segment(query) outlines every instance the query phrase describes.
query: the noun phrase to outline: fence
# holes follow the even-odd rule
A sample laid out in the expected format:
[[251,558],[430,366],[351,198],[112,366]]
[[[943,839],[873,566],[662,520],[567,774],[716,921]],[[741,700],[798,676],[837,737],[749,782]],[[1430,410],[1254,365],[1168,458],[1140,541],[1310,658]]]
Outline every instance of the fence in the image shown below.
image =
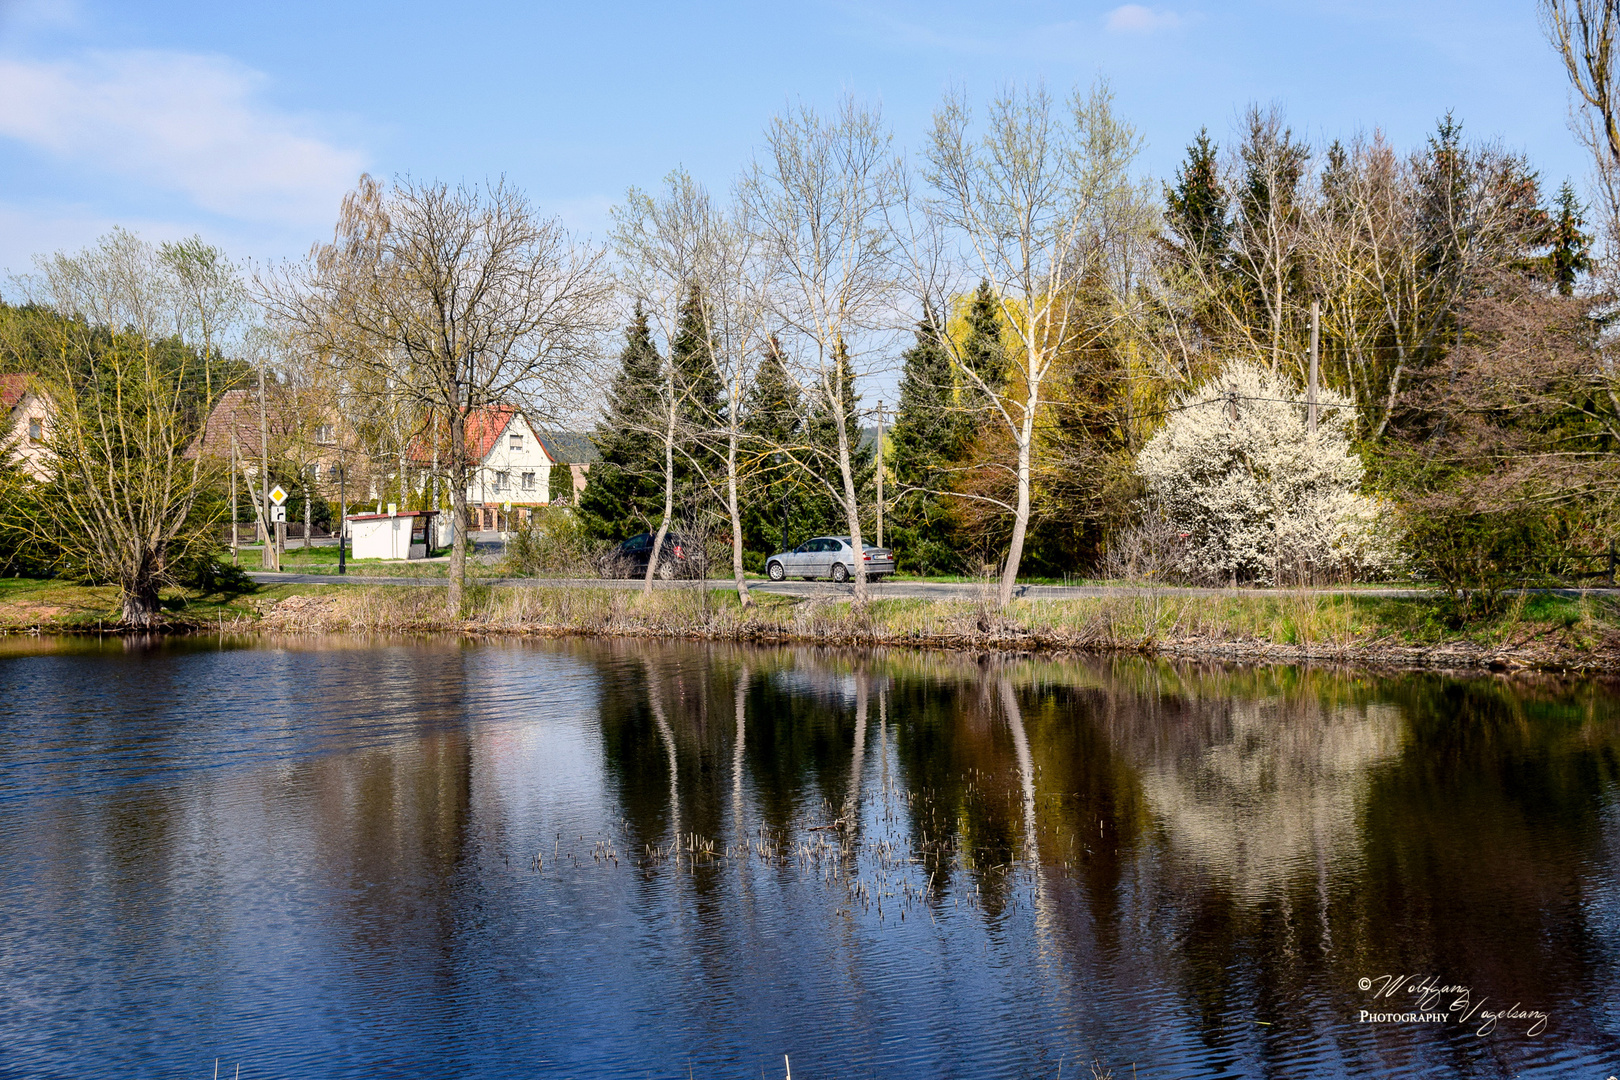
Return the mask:
[[[236,543],[241,544],[256,544],[261,542],[257,523],[237,523],[235,527],[236,531]],[[300,521],[294,522],[290,521],[286,523],[288,541],[296,539],[301,541],[304,537],[304,523]],[[330,538],[333,534],[319,526],[312,526],[309,535],[312,540]],[[231,525],[227,524],[218,532],[222,542],[228,546],[231,542]]]

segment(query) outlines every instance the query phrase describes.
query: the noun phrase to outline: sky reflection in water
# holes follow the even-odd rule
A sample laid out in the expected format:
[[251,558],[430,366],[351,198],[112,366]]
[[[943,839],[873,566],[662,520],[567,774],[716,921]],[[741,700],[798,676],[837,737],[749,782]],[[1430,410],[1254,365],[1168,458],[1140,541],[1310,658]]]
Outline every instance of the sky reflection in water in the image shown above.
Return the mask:
[[[242,1068],[242,1077],[399,1075],[782,1076],[784,1054],[800,1076],[1087,1076],[1093,1063],[1123,1076],[1606,1076],[1620,1059],[1620,721],[1612,694],[1596,684],[1173,666],[1131,659],[977,661],[959,656],[582,641],[544,644],[338,641],[224,648],[0,642],[0,972],[0,1076],[203,1076]],[[1417,974],[1471,992],[1455,1023],[1457,994],[1375,996],[1360,981]],[[1361,1011],[1404,1014],[1423,1006],[1453,1022],[1361,1022]],[[1476,1035],[1489,1012],[1515,1005],[1548,1018],[1514,1017]]]

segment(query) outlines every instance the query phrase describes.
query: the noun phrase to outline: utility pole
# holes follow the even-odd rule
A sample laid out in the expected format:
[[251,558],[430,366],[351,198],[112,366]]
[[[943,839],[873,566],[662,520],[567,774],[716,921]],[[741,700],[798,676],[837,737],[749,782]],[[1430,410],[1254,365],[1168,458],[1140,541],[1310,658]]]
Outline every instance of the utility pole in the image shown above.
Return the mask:
[[1316,435],[1318,424],[1319,341],[1319,324],[1320,302],[1313,300],[1311,312],[1311,329],[1308,386],[1308,429],[1312,438]]
[[239,509],[237,490],[238,442],[235,427],[235,410],[233,409],[231,419],[232,424],[231,441],[231,481],[230,485],[232,513],[231,525],[232,531],[230,547],[233,566],[239,564],[239,546],[238,531]]
[[884,427],[884,416],[883,403],[881,399],[877,401],[877,439],[876,498],[877,510],[876,533],[876,546],[881,548],[883,543],[884,491],[884,456],[883,449]]

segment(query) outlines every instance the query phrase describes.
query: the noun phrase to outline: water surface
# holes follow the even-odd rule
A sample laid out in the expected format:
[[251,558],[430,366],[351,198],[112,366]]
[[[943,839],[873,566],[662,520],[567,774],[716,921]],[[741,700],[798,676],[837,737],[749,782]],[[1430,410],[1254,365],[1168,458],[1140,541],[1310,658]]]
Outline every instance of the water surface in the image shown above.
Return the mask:
[[1606,1077],[1620,1066],[1620,715],[1613,689],[1597,683],[1172,665],[1131,659],[1043,660],[616,642],[315,641],[140,644],[0,641],[0,1077],[128,1077],[260,1077],[487,1076],[782,1077],[900,1076],[1115,1077]]

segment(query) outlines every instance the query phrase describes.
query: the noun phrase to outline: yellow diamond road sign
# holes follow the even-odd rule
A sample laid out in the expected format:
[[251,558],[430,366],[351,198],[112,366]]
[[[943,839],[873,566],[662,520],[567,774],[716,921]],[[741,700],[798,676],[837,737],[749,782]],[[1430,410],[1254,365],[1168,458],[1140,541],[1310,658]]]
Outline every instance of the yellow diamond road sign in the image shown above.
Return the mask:
[[289,494],[279,484],[269,494],[270,500],[277,506],[281,506],[286,500]]

